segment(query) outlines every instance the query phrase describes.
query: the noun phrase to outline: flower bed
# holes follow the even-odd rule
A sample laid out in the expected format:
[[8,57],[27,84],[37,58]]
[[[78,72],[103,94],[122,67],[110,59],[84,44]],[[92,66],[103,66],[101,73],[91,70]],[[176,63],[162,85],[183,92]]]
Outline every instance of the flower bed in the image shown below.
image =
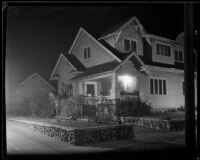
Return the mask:
[[159,130],[173,131],[177,131],[184,130],[185,126],[185,120],[166,120],[151,118],[140,118],[126,117],[125,120],[126,122],[134,124],[136,126],[147,128]]
[[33,122],[18,120],[13,120],[24,125],[25,126],[30,128],[36,131],[55,138],[60,140],[64,142],[67,142],[71,144],[77,145],[93,143],[97,143],[102,142],[116,140],[132,138],[134,137],[133,125],[131,124],[122,124],[116,125],[100,126],[96,127],[80,128],[74,128],[61,126],[57,125],[34,122]]

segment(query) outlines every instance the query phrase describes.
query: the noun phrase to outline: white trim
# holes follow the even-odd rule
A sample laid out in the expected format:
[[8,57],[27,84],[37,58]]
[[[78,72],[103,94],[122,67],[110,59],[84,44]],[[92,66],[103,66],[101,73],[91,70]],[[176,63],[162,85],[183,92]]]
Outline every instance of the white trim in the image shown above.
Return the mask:
[[84,29],[81,27],[80,28],[78,34],[77,34],[75,39],[71,47],[70,46],[69,54],[71,54],[71,52],[79,36],[81,32],[82,31],[95,42],[100,46],[107,52],[112,56],[118,61],[121,62],[121,60],[110,51],[105,47],[97,40],[90,34]]
[[[184,53],[183,49],[174,49],[174,62],[183,63],[184,63]],[[179,54],[180,50],[182,53],[182,61],[179,60]],[[178,51],[178,60],[175,59],[175,51]]]
[[145,33],[146,31],[142,24],[140,22],[137,18],[138,17],[133,16],[135,17],[133,17],[128,20],[126,21],[128,22],[124,22],[124,24],[120,26],[122,27],[120,27],[111,33],[110,33],[107,35],[103,36],[97,39],[100,40],[112,35],[113,34],[114,34],[119,30],[121,30],[126,26],[132,21],[134,20],[137,21],[135,22],[139,24],[138,25],[141,29],[141,31]]
[[78,70],[74,67],[76,66],[73,66],[71,62],[62,54],[64,53],[61,53],[56,64],[57,65],[55,65],[50,77],[50,80],[57,79],[59,78],[54,78],[53,75],[56,70],[57,67],[60,62],[61,58],[65,58],[63,59],[65,60],[71,65],[74,70]]
[[[106,77],[112,75],[112,74],[114,70],[108,71],[107,72],[98,73],[98,74],[90,75],[91,76],[81,77],[81,78],[73,79],[69,81],[76,81],[76,80],[86,80],[89,79],[92,80],[93,79],[103,78],[103,77]],[[105,74],[109,74],[109,75],[105,75]],[[98,76],[101,76],[101,77],[98,77]],[[111,73],[110,75],[109,73]],[[103,75],[102,77],[101,75]],[[105,76],[104,75],[105,75]]]
[[[164,58],[164,57],[168,59],[171,59],[172,57],[172,52],[173,54],[172,50],[173,52],[171,44],[163,42],[157,41],[156,39],[155,44],[155,51],[156,55],[155,53],[156,56]],[[157,44],[166,45],[164,46],[169,46],[170,48],[170,56],[165,55],[161,55],[157,53]],[[153,48],[152,47],[152,49],[153,49]]]
[[123,46],[124,52],[128,52],[130,51],[125,51],[125,40],[129,40],[129,44],[130,42],[131,41],[137,42],[136,43],[136,51],[135,51],[136,53],[138,49],[137,48],[138,44],[138,40],[133,38],[127,37],[127,36],[123,38]]
[[[87,45],[83,47],[83,58],[84,62],[91,59],[91,46],[89,45]],[[89,48],[90,52],[90,57],[85,59],[84,55],[85,56],[84,54],[84,50],[86,49]],[[88,55],[87,54],[87,56],[88,56]]]
[[184,70],[177,69],[173,68],[169,68],[154,66],[146,65],[149,70],[156,71],[164,72],[175,73],[180,73],[184,74]]
[[51,89],[55,91],[55,88],[48,83],[45,79],[36,72],[34,73],[26,79],[19,84],[20,87],[26,83],[30,80],[35,76],[36,76],[49,86]]
[[113,35],[114,34],[116,34],[117,29],[115,32],[109,34],[99,38],[96,40],[100,40]]
[[174,40],[163,37],[152,34],[145,34],[141,37],[146,37],[155,39],[168,42],[168,43],[172,42],[170,43],[178,43],[178,44],[180,43]]
[[[167,86],[168,83],[167,78],[160,77],[156,77],[150,76],[149,79],[149,95],[152,96],[167,96],[168,94],[168,84]],[[159,90],[160,89],[159,86],[159,80],[162,80],[162,93],[163,93],[163,89],[164,91],[163,87],[164,89],[163,80],[167,81],[166,82],[166,94],[161,94],[159,94],[160,91]],[[155,84],[155,80],[154,82],[155,79],[158,80],[157,83],[158,81],[158,86],[157,90],[158,88],[158,94],[155,94],[155,87],[154,88]],[[151,92],[150,80],[153,79],[153,92],[154,92],[152,95]]]
[[136,18],[138,17],[133,16],[135,17],[133,17],[129,20],[123,25],[118,29],[121,30],[128,25],[131,21],[135,20],[136,22],[137,24],[138,22],[138,26],[141,28],[141,32],[142,30],[145,34],[145,29],[138,19]]

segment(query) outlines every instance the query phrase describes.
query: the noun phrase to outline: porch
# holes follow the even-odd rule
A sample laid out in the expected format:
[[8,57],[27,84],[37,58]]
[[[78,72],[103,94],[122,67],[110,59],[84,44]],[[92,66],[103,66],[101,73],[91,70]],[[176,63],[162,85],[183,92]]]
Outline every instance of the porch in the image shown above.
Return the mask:
[[96,101],[94,102],[99,103],[102,101],[106,101],[110,100],[110,102],[115,103],[116,99],[122,99],[126,97],[138,97],[139,95],[137,77],[135,76],[124,74],[116,74],[114,71],[109,73],[105,73],[101,75],[88,77],[89,78],[84,78],[80,80],[77,80],[72,83],[73,92],[73,96],[82,95],[86,96],[86,101]]

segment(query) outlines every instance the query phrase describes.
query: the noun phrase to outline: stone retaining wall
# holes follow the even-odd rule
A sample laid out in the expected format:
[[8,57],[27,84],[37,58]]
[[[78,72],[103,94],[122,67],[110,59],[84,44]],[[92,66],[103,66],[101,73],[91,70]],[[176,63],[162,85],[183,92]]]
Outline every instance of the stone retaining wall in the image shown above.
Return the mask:
[[36,131],[65,142],[76,145],[87,144],[92,143],[96,143],[108,141],[126,139],[135,137],[134,136],[133,125],[131,124],[124,124],[95,127],[85,128],[69,128],[61,126],[52,125],[48,124],[37,123],[25,121],[17,121],[25,126],[30,128]]
[[134,118],[126,117],[125,119],[125,123],[126,122],[134,124],[134,126],[137,126],[147,128],[159,130],[173,131],[177,131],[184,130],[185,128],[185,120],[163,120],[159,119],[143,118]]

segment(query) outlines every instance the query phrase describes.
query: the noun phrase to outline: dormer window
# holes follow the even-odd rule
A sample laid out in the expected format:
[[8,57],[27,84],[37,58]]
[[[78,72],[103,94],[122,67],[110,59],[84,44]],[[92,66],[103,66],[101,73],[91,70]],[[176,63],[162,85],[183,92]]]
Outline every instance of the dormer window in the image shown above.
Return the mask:
[[156,47],[157,55],[165,56],[170,57],[171,55],[171,49],[169,45],[159,44],[161,43],[156,43]]
[[174,53],[175,62],[183,62],[183,52],[179,50],[175,50]]
[[85,47],[84,50],[84,58],[85,60],[90,58],[91,56],[90,51],[90,47]]
[[136,52],[136,47],[137,45],[135,40],[129,39],[124,39],[124,48],[125,52],[134,52],[132,51]]

